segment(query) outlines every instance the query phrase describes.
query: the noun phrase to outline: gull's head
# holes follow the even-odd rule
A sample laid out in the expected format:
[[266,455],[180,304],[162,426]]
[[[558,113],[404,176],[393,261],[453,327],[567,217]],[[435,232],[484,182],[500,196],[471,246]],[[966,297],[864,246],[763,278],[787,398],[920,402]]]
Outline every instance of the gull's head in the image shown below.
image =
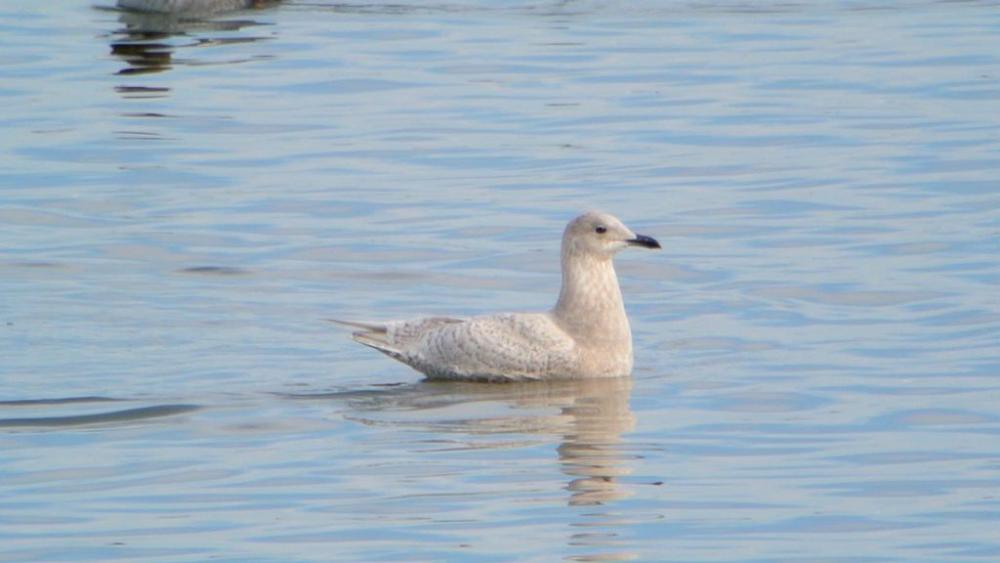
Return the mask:
[[563,250],[571,253],[588,254],[600,257],[611,257],[618,252],[630,246],[636,246],[654,249],[661,248],[660,244],[652,237],[636,234],[615,217],[609,214],[597,211],[590,211],[574,219],[567,225],[563,238]]

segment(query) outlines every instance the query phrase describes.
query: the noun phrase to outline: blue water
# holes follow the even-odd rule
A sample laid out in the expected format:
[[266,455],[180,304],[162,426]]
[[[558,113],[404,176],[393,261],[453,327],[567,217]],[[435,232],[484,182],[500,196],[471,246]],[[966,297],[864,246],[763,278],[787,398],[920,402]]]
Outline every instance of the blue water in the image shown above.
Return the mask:
[[[995,561],[1000,558],[1000,111],[1000,11],[996,2],[706,2],[630,1],[289,2],[201,21],[140,18],[107,9],[111,3],[14,1],[0,6],[0,369],[0,560],[324,561],[329,560]],[[631,380],[520,386],[428,384],[407,368],[352,342],[325,317],[385,318],[548,308],[558,292],[558,240],[565,221],[587,208],[603,208],[665,244],[662,253],[624,252],[618,267],[635,336],[636,368]]]

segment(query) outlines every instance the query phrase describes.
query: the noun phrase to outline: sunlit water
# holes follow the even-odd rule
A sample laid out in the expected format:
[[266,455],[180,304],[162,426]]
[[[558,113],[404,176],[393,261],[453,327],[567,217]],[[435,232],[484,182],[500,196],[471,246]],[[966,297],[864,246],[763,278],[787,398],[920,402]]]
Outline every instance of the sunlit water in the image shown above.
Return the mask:
[[[290,2],[199,23],[137,18],[83,2],[13,0],[0,5],[0,554],[2,560],[434,560],[993,561],[1000,558],[1000,265],[1000,54],[1000,7],[994,2],[487,2]],[[383,318],[545,308],[558,292],[558,239],[566,219],[594,206],[663,241],[665,251],[623,253],[619,269],[635,333],[636,369],[632,380],[525,386],[429,384],[403,366],[355,344],[325,317]]]

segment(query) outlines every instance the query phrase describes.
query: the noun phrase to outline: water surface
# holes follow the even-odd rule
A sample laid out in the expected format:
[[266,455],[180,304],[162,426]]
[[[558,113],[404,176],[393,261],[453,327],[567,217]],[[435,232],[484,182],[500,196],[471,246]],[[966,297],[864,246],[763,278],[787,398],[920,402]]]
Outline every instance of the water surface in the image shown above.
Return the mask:
[[[1000,558],[1000,421],[998,273],[1000,12],[995,2],[459,2],[293,2],[201,21],[140,18],[86,3],[13,1],[0,11],[0,244],[0,560],[353,560],[990,561]],[[546,308],[558,292],[558,239],[565,220],[596,206],[664,242],[663,253],[623,253],[618,266],[635,335],[636,367],[632,380],[511,386],[427,384],[407,368],[352,342],[324,317],[395,317]]]

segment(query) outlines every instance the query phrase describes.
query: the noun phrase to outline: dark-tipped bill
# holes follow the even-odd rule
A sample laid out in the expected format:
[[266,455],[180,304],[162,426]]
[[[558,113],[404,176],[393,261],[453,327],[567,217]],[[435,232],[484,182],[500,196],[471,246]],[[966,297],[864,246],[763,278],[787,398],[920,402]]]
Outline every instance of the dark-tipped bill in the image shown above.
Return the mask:
[[626,242],[631,245],[640,246],[647,248],[654,249],[660,249],[661,247],[660,243],[655,239],[651,237],[643,235],[636,235],[636,237],[632,239],[628,239]]

